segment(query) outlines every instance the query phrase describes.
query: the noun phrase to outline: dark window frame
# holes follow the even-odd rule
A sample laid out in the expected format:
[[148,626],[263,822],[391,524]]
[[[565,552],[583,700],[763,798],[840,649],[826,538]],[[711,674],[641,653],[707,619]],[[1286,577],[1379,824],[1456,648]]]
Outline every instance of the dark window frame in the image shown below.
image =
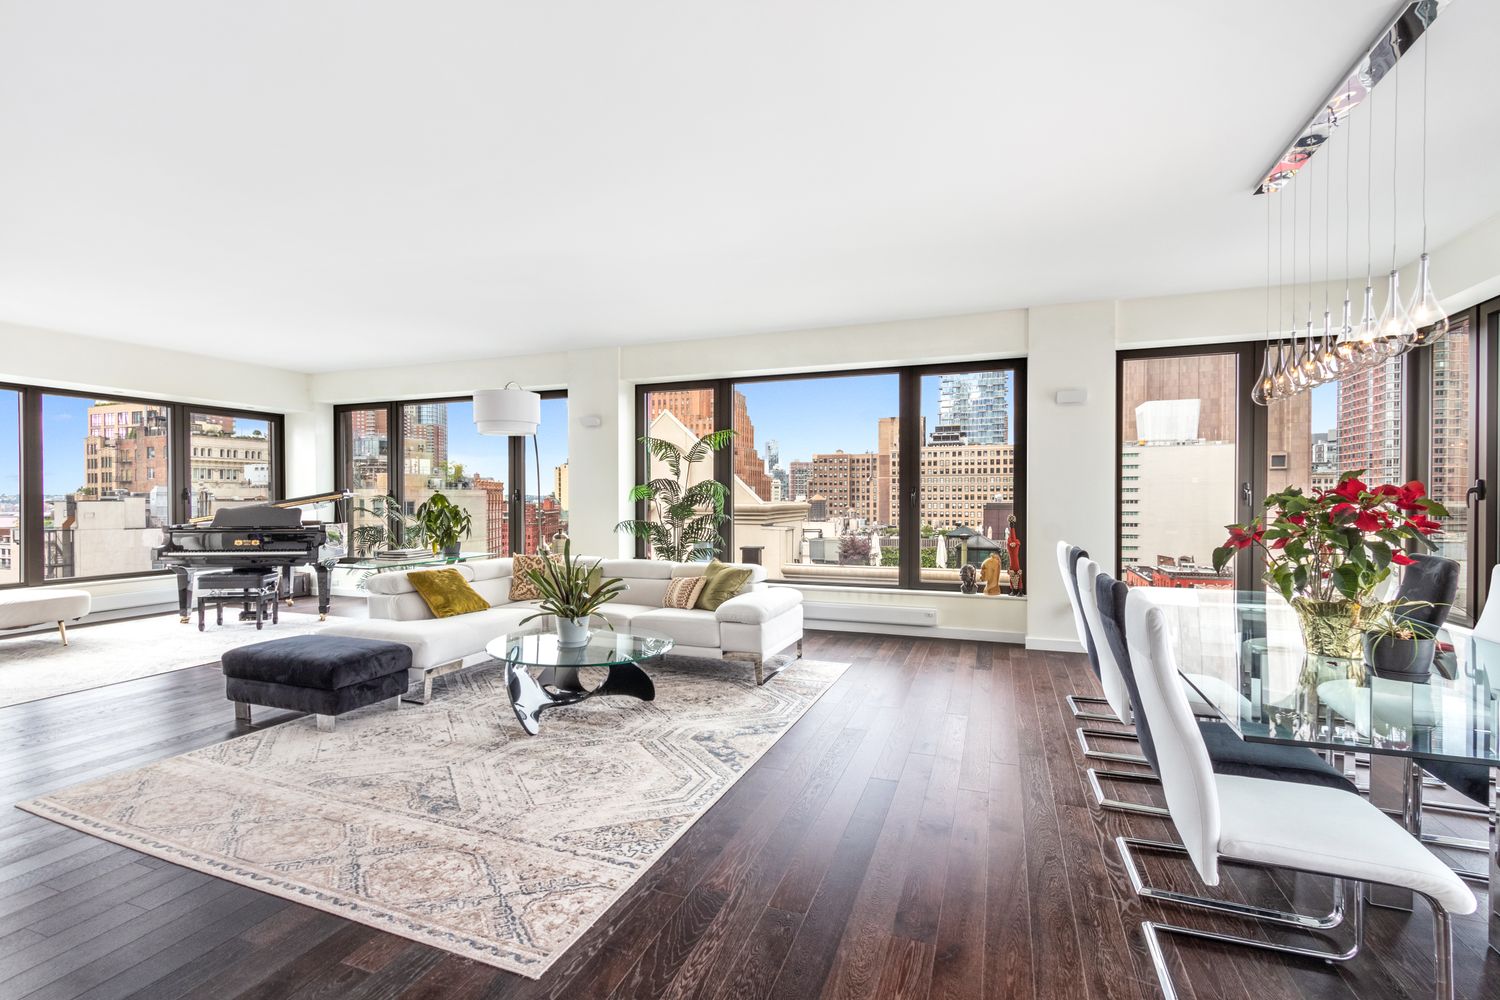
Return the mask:
[[157,406],[168,410],[167,454],[170,522],[176,524],[186,523],[189,516],[191,413],[239,417],[267,421],[272,433],[270,493],[282,497],[285,478],[285,415],[278,412],[189,403],[162,398],[99,391],[91,392],[49,385],[0,381],[0,389],[19,392],[20,509],[19,520],[21,550],[19,582],[0,584],[0,590],[25,587],[53,586],[170,575],[171,569],[149,569],[130,572],[46,579],[44,536],[45,493],[43,487],[45,441],[43,437],[42,401],[45,396]]
[[[1471,438],[1474,444],[1471,461],[1474,479],[1485,481],[1485,498],[1475,501],[1468,552],[1468,606],[1455,609],[1457,620],[1473,620],[1486,601],[1490,575],[1500,556],[1500,499],[1494,495],[1500,483],[1500,341],[1500,297],[1454,314],[1471,316],[1470,360]],[[1239,511],[1242,520],[1259,513],[1250,506],[1267,491],[1268,409],[1251,403],[1248,395],[1263,366],[1265,344],[1259,340],[1116,351],[1116,442],[1123,439],[1123,386],[1125,362],[1134,359],[1231,353],[1239,356],[1237,396],[1242,431],[1238,461],[1242,496]],[[1431,456],[1431,353],[1421,348],[1402,357],[1401,451],[1404,476],[1426,480]],[[1121,574],[1123,454],[1121,448],[1115,455],[1115,513],[1116,571]],[[1238,560],[1234,584],[1237,589],[1257,589],[1265,560],[1258,553],[1254,560]],[[1248,483],[1251,496],[1242,495]]]
[[[813,589],[864,589],[882,591],[915,591],[954,592],[951,584],[921,579],[920,555],[920,454],[921,380],[923,376],[1011,370],[1014,384],[1012,436],[1014,440],[1013,502],[1018,534],[1027,545],[1026,490],[1027,362],[1024,357],[959,362],[812,371],[742,377],[643,383],[636,384],[635,405],[637,435],[635,483],[644,482],[648,458],[641,439],[648,429],[647,398],[652,392],[714,390],[715,427],[732,427],[734,391],[739,385],[895,374],[898,380],[897,415],[900,421],[898,459],[902,474],[897,521],[900,552],[897,581],[892,584],[851,582],[798,581],[771,581]],[[727,561],[733,548],[733,448],[716,453],[715,478],[729,489],[724,544],[716,554]],[[635,539],[635,554],[639,559],[646,556],[644,539]],[[645,518],[645,503],[637,502],[635,517]],[[911,482],[907,480],[908,470],[917,470]]]
[[[404,454],[404,424],[401,411],[406,406],[473,402],[471,395],[446,396],[336,404],[333,408],[334,466],[338,489],[352,483],[351,443],[346,432],[345,415],[351,412],[385,409],[387,422],[387,481],[390,492],[404,507],[409,499],[405,495],[405,477],[396,470]],[[529,436],[508,436],[505,467],[509,476],[507,526],[507,534],[512,552],[497,555],[508,556],[516,553],[518,539],[524,547],[524,489],[526,465],[526,446]],[[535,390],[543,400],[569,398],[567,389]],[[340,518],[347,524],[351,522],[353,500],[340,503]],[[350,552],[341,562],[352,562],[357,558]]]
[[[1262,340],[1122,350],[1116,351],[1114,434],[1114,454],[1115,472],[1113,484],[1115,577],[1124,580],[1123,545],[1123,407],[1125,368],[1129,361],[1214,355],[1233,355],[1237,358],[1236,379],[1236,476],[1239,491],[1235,503],[1236,515],[1242,522],[1254,516],[1254,498],[1264,495],[1268,480],[1267,461],[1257,461],[1257,457],[1266,458],[1268,451],[1268,409],[1250,402],[1249,394],[1260,371],[1265,344]],[[1234,589],[1251,590],[1261,574],[1259,555],[1252,559],[1236,559]]]

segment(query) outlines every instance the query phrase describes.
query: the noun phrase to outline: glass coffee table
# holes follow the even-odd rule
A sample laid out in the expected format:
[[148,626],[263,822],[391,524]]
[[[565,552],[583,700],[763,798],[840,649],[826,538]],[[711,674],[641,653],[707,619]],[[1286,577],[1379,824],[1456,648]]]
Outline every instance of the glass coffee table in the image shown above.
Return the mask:
[[[504,662],[506,687],[514,714],[528,734],[537,735],[541,713],[551,708],[575,704],[599,695],[624,695],[650,702],[656,696],[652,680],[638,664],[663,655],[673,647],[672,639],[640,636],[621,632],[595,631],[585,645],[562,646],[555,632],[518,633],[501,636],[486,645],[489,655]],[[578,672],[587,667],[606,667],[609,673],[597,687],[585,689]],[[528,668],[541,668],[533,675]]]

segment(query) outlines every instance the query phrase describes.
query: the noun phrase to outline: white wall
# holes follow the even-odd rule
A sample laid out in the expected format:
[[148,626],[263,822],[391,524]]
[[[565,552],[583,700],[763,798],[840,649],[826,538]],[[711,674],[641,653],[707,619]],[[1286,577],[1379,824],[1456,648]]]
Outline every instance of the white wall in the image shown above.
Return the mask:
[[285,413],[304,411],[311,406],[308,375],[269,367],[0,322],[0,380],[56,387],[106,395],[117,394]]
[[[1068,598],[1056,568],[1055,549],[1059,540],[1082,546],[1103,565],[1114,566],[1115,467],[1118,448],[1115,430],[1115,353],[1117,310],[1114,302],[1033,308],[1028,319],[1028,396],[1026,437],[1027,553],[1027,645],[1039,648],[1079,649]],[[1055,396],[1060,389],[1082,389],[1087,397],[1083,405],[1059,405]]]

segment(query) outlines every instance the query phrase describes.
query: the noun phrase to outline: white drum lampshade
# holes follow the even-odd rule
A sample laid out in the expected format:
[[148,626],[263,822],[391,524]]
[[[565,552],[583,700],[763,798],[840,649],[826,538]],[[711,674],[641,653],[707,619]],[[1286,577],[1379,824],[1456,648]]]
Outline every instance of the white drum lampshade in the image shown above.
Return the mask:
[[537,393],[518,388],[476,390],[473,395],[473,415],[476,429],[480,434],[500,436],[514,435],[519,436],[536,435],[541,419],[541,397]]

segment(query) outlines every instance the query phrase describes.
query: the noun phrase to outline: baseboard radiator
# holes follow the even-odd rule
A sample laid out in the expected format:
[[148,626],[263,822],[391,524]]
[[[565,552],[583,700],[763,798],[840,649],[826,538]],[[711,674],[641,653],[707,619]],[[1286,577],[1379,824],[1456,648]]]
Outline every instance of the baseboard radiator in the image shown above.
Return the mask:
[[804,620],[807,627],[815,628],[824,623],[834,628],[860,624],[895,625],[910,627],[937,627],[937,611],[933,608],[888,605],[884,604],[849,604],[803,601]]

